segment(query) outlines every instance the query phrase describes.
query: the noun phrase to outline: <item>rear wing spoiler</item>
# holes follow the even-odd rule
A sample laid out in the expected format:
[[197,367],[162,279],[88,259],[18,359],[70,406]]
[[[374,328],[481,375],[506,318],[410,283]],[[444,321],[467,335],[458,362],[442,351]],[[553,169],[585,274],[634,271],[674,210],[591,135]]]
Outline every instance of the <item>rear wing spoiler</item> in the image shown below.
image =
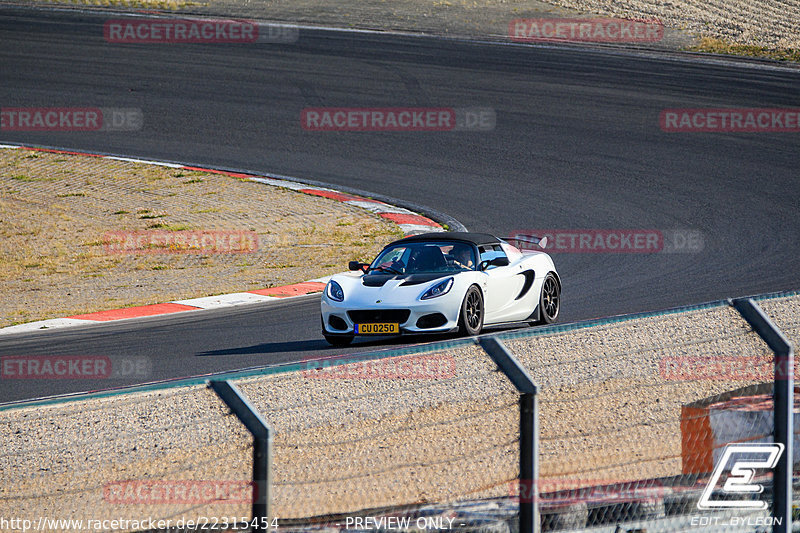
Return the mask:
[[542,249],[545,249],[547,242],[547,237],[543,237],[541,238],[531,235],[516,234],[516,235],[508,237],[504,239],[508,242],[515,242],[519,248],[523,248],[518,244],[523,243],[537,245]]

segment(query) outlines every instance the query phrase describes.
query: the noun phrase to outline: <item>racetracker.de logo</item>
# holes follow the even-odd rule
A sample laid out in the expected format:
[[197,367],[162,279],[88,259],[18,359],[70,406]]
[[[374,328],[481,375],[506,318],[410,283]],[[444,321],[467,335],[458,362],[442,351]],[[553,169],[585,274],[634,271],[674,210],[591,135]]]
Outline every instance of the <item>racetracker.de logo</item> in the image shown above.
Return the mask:
[[494,130],[496,123],[496,115],[492,108],[413,108],[397,107],[395,108],[308,108],[301,111],[301,127],[307,131],[345,131],[349,132],[382,131],[390,132],[413,131],[421,132],[428,131],[485,131]]
[[[680,381],[706,380],[711,381],[773,381],[775,377],[775,359],[770,356],[701,356],[694,357],[682,356],[666,356],[659,360],[659,372],[662,379]],[[786,369],[785,365],[779,368]]]
[[104,38],[108,43],[149,44],[174,43],[198,44],[207,43],[254,43],[258,42],[283,43],[292,43],[298,41],[299,31],[296,27],[272,24],[262,24],[249,21],[225,20],[157,19],[109,20],[104,25]]
[[103,131],[136,131],[141,129],[143,125],[143,115],[141,109],[129,108],[66,107],[37,107],[15,108],[3,107],[0,111],[0,131],[53,131],[76,132]]
[[613,499],[617,500],[647,498],[652,498],[673,492],[656,480],[635,481],[607,478],[586,478],[552,479],[545,478],[538,480],[512,480],[509,484],[509,497],[518,498],[520,502],[547,502],[551,503],[566,502],[577,500],[594,500]]
[[35,355],[17,355],[0,357],[0,378],[5,379],[114,379],[134,377],[138,378],[149,377],[152,373],[152,365],[150,359],[145,356],[118,357],[102,356],[77,355],[41,356]]
[[257,495],[257,484],[247,481],[185,480],[131,480],[108,483],[103,487],[103,497],[106,502],[116,504],[196,504],[219,503],[252,503]]
[[656,42],[663,39],[664,31],[663,25],[657,20],[646,21],[638,20],[603,18],[577,19],[559,18],[532,18],[530,19],[514,19],[509,24],[509,36],[513,41],[522,42],[585,42],[608,43],[643,43]]
[[403,379],[424,380],[447,379],[455,376],[455,361],[453,357],[448,355],[428,354],[424,355],[414,355],[366,360],[351,357],[347,358],[339,357],[323,360],[304,361],[303,377],[311,379]]
[[660,230],[633,229],[617,230],[593,229],[560,229],[556,230],[526,230],[514,232],[511,241],[521,239],[515,243],[522,249],[538,249],[525,241],[526,236],[535,236],[539,238],[547,238],[545,250],[549,253],[657,253],[663,249],[663,236]]
[[769,132],[800,132],[800,108],[681,108],[661,110],[659,120],[661,129],[666,132],[748,132],[752,133]]
[[[524,250],[545,251],[551,253],[698,253],[704,250],[706,238],[700,230],[682,229],[659,230],[655,229],[623,229],[617,230],[595,229],[530,229],[514,231],[509,239],[511,243]],[[545,246],[532,244],[532,237],[547,239]]]
[[259,238],[256,232],[248,230],[175,231],[155,230],[142,230],[140,231],[115,231],[104,234],[103,240],[106,253],[111,254],[218,254],[255,253],[259,247]]

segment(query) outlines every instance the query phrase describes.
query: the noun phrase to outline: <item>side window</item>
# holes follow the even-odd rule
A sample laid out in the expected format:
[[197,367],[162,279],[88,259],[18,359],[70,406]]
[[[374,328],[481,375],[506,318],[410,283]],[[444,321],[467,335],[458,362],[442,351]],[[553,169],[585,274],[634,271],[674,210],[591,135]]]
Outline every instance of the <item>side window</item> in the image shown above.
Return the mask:
[[500,244],[498,244],[493,246],[494,251],[497,253],[497,257],[507,257],[505,252]]

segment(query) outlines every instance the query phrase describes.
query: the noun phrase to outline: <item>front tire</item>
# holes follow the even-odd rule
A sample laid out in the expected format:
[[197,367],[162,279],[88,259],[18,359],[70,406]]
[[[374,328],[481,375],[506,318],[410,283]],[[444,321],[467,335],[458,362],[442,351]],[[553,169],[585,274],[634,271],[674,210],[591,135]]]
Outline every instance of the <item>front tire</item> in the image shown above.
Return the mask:
[[560,312],[560,300],[561,288],[556,278],[552,273],[548,273],[544,281],[540,295],[540,304],[539,302],[540,318],[537,324],[551,324],[556,321]]
[[478,287],[473,284],[467,291],[461,306],[461,310],[459,318],[459,334],[466,336],[474,336],[480,334],[483,326],[484,316],[484,306],[482,294]]

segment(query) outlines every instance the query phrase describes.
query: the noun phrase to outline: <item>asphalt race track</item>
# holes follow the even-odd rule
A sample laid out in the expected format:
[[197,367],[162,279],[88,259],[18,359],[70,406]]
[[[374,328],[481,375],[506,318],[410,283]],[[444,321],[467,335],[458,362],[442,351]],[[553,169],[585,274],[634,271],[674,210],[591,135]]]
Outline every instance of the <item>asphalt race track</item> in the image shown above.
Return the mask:
[[[0,142],[18,142],[284,174],[365,190],[420,204],[451,215],[471,229],[505,235],[522,228],[684,229],[702,233],[705,246],[697,253],[617,254],[553,254],[564,284],[561,322],[670,307],[728,297],[800,288],[800,225],[798,210],[800,135],[796,133],[665,133],[659,126],[659,112],[665,108],[736,107],[800,107],[800,69],[749,62],[718,61],[577,47],[519,46],[304,29],[294,44],[108,44],[103,37],[104,15],[3,8],[0,12],[0,106],[5,107],[129,107],[142,109],[145,127],[136,132],[46,133],[0,131]],[[6,337],[0,340],[0,355],[41,354],[143,355],[153,359],[152,380],[242,368],[339,353],[397,347],[404,343],[357,343],[348,350],[329,350],[319,331],[318,299],[313,296],[285,302]],[[491,131],[427,132],[311,132],[301,129],[300,114],[307,107],[478,107],[495,109],[497,126]],[[7,380],[0,388],[0,402],[101,388],[128,382]]]

